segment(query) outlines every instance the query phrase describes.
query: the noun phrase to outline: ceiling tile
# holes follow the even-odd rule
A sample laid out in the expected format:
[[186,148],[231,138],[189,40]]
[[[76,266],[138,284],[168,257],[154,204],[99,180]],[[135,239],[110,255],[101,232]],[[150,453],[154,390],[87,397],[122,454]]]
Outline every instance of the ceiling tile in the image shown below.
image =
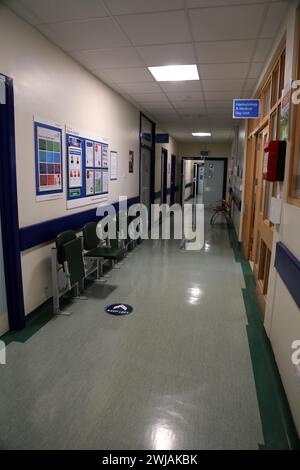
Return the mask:
[[169,119],[176,118],[179,116],[174,112],[176,111],[165,111],[167,112],[161,111],[152,111],[152,113],[155,117],[155,118],[159,120],[164,119]]
[[175,108],[175,109],[179,109],[183,110],[183,108],[186,112],[190,110],[201,110],[201,112],[205,112],[206,110],[204,101],[200,101],[198,102],[178,102],[172,103]]
[[126,47],[121,48],[112,48],[100,50],[84,51],[70,53],[71,56],[83,64],[95,70],[104,69],[135,67],[143,67],[144,65],[143,61],[139,57],[134,48]]
[[245,90],[243,91],[248,92],[253,92],[257,83],[257,79],[255,79],[251,78],[253,79],[248,79],[245,84]]
[[260,39],[257,43],[257,44],[255,52],[253,59],[254,62],[266,62],[272,46],[273,44],[273,40],[271,39]]
[[242,79],[233,79],[229,80],[215,79],[211,79],[209,80],[202,80],[202,84],[204,91],[235,91],[239,92],[242,91],[244,84],[244,80]]
[[188,101],[192,102],[195,101],[203,101],[203,94],[200,90],[199,92],[178,92],[176,93],[168,92],[167,95],[171,101],[177,102]]
[[128,46],[129,42],[125,35],[120,30],[110,18],[103,18],[94,20],[59,23],[48,25],[41,25],[37,28],[46,35],[51,34],[51,39],[58,37],[62,41],[70,46],[72,51],[89,49],[98,49],[112,47]]
[[174,112],[174,108],[167,102],[165,103],[148,103],[143,105],[145,109],[147,109],[152,112],[161,113],[169,113],[173,114]]
[[33,25],[35,25],[41,23],[41,19],[38,17],[24,5],[19,1],[21,0],[2,0],[4,4],[8,7],[15,13],[29,23]]
[[177,115],[175,115],[175,116],[167,118],[163,117],[160,118],[160,125],[165,126],[163,127],[172,126],[178,126],[183,125],[181,118]]
[[229,128],[233,126],[234,121],[232,117],[216,116],[218,117],[214,117],[211,121],[212,126],[217,129],[218,128],[224,128],[228,127]]
[[258,5],[251,5],[227,7],[197,9],[189,11],[192,28],[195,41],[233,40],[234,39],[252,39],[256,38],[259,32],[259,27],[263,18],[264,4]]
[[205,99],[208,101],[213,101],[228,100],[226,99],[230,100],[237,99],[241,97],[241,90],[240,92],[228,91],[227,92],[225,91],[219,92],[221,91],[212,91],[210,92],[205,92]]
[[194,128],[198,126],[201,126],[203,131],[205,131],[209,129],[209,122],[208,117],[202,115],[201,113],[197,115],[193,114],[186,113],[181,115],[182,119],[186,126],[190,128]]
[[41,32],[45,37],[53,43],[61,48],[66,52],[70,52],[71,50],[74,46],[71,39],[67,40],[65,36],[66,35],[61,35],[58,31],[54,31],[49,25],[45,24],[41,25],[36,25],[37,30]]
[[116,17],[121,26],[128,36],[134,45],[141,45],[167,43],[190,42],[191,38],[187,22],[183,11],[170,11],[172,12],[155,13],[140,15],[136,15],[120,16]]
[[197,92],[201,92],[201,88],[200,81],[196,80],[198,81],[193,81],[171,82],[164,82],[160,83],[161,88],[167,93],[176,93]]
[[148,66],[171,65],[180,65],[193,64],[196,62],[192,44],[185,43],[187,44],[162,45],[150,46],[146,46],[138,47],[137,49],[140,55]]
[[123,84],[127,83],[148,82],[154,82],[154,79],[150,72],[145,68],[123,68],[121,69],[109,69],[105,70],[108,76],[109,76],[117,83]]
[[267,3],[265,2],[269,0],[187,0],[188,8],[207,7],[221,6],[232,5],[236,5],[234,4],[240,5],[254,3]]
[[133,14],[138,13],[156,12],[157,11],[172,10],[183,9],[183,4],[182,0],[126,0],[108,0],[106,4],[113,15]]
[[190,115],[197,116],[206,116],[206,112],[201,108],[190,109],[188,110],[184,108],[176,108],[177,113],[182,116]]
[[201,79],[205,80],[210,79],[214,79],[218,76],[218,79],[242,79],[246,78],[249,66],[247,63],[242,63],[238,64],[203,64],[198,66],[201,78]]
[[206,103],[208,111],[214,109],[218,108],[219,109],[232,109],[232,101],[230,100],[226,100],[228,101],[209,101]]
[[161,92],[155,93],[136,93],[132,92],[134,93],[130,93],[130,96],[140,103],[144,103],[145,104],[155,102],[161,103],[164,102],[168,102],[168,100],[166,96]]
[[98,0],[84,0],[84,2],[77,0],[76,1],[72,0],[23,0],[18,4],[34,14],[32,24],[51,23],[66,21],[87,19],[104,17],[108,16],[103,6]]
[[175,103],[172,102],[172,104],[176,110],[179,110],[186,113],[193,112],[198,110],[201,114],[206,114],[206,111],[205,102],[199,102],[201,101],[193,103],[177,102]]
[[199,63],[221,63],[232,62],[230,63],[239,62],[250,62],[254,49],[255,44],[255,40],[241,40],[239,41],[220,41],[197,43],[195,44],[196,48],[197,56]]
[[253,62],[251,65],[249,73],[248,78],[252,79],[256,79],[259,78],[260,74],[261,74],[263,69],[264,63],[258,62]]
[[281,24],[284,20],[286,16],[288,8],[286,2],[279,2],[277,3],[271,3],[261,32],[261,37],[265,38],[270,37],[270,38],[275,37]]
[[[227,109],[220,109],[218,108],[212,109],[209,111],[208,112],[209,117],[212,118],[221,116],[232,117],[232,105],[231,108],[226,110]],[[213,123],[213,120],[212,121]]]
[[137,94],[140,93],[155,93],[160,91],[160,89],[159,85],[155,82],[147,82],[143,83],[132,83],[124,84],[120,85],[123,90],[131,95],[135,93]]

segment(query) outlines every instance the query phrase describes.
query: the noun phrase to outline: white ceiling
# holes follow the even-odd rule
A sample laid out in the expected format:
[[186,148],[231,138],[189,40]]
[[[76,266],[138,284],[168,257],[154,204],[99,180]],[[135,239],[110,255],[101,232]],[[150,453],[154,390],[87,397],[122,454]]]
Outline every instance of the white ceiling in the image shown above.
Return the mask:
[[[155,120],[164,129],[181,141],[193,141],[192,131],[212,131],[212,137],[203,140],[209,142],[230,142],[236,122],[232,118],[232,98],[250,97],[287,10],[287,0],[50,0],[4,0],[5,4],[97,76]],[[195,63],[198,67],[200,81],[157,83],[147,69],[148,66]]]

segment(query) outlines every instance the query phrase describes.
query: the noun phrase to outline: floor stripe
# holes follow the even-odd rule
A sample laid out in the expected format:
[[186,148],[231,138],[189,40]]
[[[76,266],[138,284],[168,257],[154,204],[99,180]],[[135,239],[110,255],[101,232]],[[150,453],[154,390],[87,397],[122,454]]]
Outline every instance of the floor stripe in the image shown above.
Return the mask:
[[299,439],[297,433],[291,414],[288,403],[274,356],[270,342],[266,334],[262,320],[262,314],[258,302],[256,292],[256,283],[249,263],[243,256],[241,246],[237,239],[235,231],[233,227],[229,227],[228,231],[230,243],[234,253],[236,261],[241,264],[245,282],[246,288],[242,290],[248,321],[247,332],[252,363],[261,418],[264,437],[265,445],[259,447],[264,450],[273,450],[300,449]]

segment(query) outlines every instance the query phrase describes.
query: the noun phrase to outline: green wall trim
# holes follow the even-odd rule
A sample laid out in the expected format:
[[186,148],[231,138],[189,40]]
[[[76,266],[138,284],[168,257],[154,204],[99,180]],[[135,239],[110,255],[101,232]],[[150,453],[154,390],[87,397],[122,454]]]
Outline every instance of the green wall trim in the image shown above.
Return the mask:
[[244,257],[233,226],[228,227],[229,238],[231,246],[234,252],[235,260],[241,264],[246,287],[242,291],[248,321],[247,332],[258,401],[265,444],[258,447],[263,450],[287,450],[300,449],[299,439],[290,410],[288,402],[278,369],[270,342],[266,334],[262,319],[263,317],[258,301],[256,291],[256,285],[250,264]]
[[47,323],[53,318],[53,313],[52,298],[45,303],[39,307],[33,312],[26,316],[26,326],[23,330],[15,331],[9,331],[2,336],[1,339],[7,345],[13,342],[25,343],[29,339]]
[[[53,299],[52,297],[32,312],[26,316],[26,326],[23,330],[13,331],[8,331],[2,336],[0,338],[6,345],[6,346],[13,342],[24,343],[28,340],[43,327],[50,321],[54,319],[55,317],[53,313]],[[61,306],[64,307],[72,301],[72,297],[71,293],[67,293],[60,299]]]

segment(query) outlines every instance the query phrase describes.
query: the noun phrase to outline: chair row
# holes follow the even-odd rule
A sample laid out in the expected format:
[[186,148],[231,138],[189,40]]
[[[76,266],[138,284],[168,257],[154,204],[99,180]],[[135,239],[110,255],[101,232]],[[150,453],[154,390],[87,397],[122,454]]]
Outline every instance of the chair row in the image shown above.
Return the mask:
[[[120,262],[135,246],[141,242],[141,239],[133,240],[127,235],[121,233],[124,227],[121,218],[127,214],[118,214],[116,217],[116,238],[110,238],[107,236],[101,240],[98,236],[97,231],[98,222],[91,222],[86,224],[82,230],[82,234],[79,238],[74,231],[70,230],[61,233],[56,237],[55,246],[52,250],[52,273],[53,295],[53,310],[54,314],[60,314],[69,315],[69,312],[60,310],[60,298],[69,291],[73,291],[74,295],[74,299],[83,300],[87,298],[81,295],[84,290],[84,280],[96,274],[95,282],[100,283],[107,282],[106,276],[103,275],[103,268],[105,264],[110,263],[112,268],[120,268]],[[128,232],[128,226],[137,217],[128,217],[126,227]]]

